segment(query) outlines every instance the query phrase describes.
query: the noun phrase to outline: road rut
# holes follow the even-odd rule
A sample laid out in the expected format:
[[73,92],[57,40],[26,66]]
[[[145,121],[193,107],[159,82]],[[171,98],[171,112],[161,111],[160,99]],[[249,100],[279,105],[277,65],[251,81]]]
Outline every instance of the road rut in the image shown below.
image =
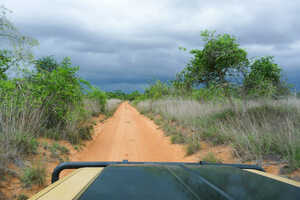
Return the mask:
[[78,153],[71,158],[72,161],[120,161],[125,160],[143,162],[194,162],[198,159],[194,156],[186,156],[185,150],[183,145],[171,144],[169,137],[166,137],[162,131],[149,119],[141,114],[132,106],[128,102],[124,102],[119,107],[113,116],[103,123],[100,123],[95,126],[95,135],[93,140],[88,144],[84,150]]

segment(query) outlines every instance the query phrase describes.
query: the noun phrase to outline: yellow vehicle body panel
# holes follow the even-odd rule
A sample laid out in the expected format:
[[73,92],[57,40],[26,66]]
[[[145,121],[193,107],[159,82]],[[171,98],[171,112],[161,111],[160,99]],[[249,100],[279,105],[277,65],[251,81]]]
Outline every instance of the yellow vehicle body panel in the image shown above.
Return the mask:
[[75,200],[79,198],[80,196],[98,176],[101,172],[103,168],[83,168],[76,170],[69,175],[52,184],[29,199],[30,200]]
[[293,180],[282,177],[275,175],[271,174],[256,170],[250,169],[246,169],[246,171],[247,171],[261,175],[269,178],[274,179],[278,181],[282,182],[298,187],[300,187],[300,182],[294,181]]

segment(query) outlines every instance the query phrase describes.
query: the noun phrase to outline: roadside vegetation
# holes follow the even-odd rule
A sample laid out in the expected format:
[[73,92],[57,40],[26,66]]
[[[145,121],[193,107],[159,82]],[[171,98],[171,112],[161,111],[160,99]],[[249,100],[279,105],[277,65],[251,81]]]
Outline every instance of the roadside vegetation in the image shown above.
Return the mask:
[[[246,51],[239,46],[235,37],[228,34],[218,34],[208,31],[203,31],[201,35],[204,43],[203,48],[190,51],[192,57],[183,70],[173,80],[166,83],[158,81],[146,88],[144,93],[136,98],[133,103],[142,113],[147,115],[169,135],[172,143],[186,144],[187,156],[201,149],[200,141],[205,141],[213,145],[230,145],[234,150],[234,155],[243,161],[254,161],[258,164],[262,164],[263,160],[274,161],[280,163],[285,163],[290,172],[300,167],[300,116],[299,112],[300,106],[300,99],[291,93],[291,86],[287,84],[282,75],[282,68],[275,63],[273,57],[269,56],[249,59]],[[214,162],[220,162],[211,152],[205,159]],[[180,50],[187,51],[182,46]]]
[[[47,56],[36,59],[32,52],[32,48],[38,45],[38,41],[30,37],[22,35],[7,17],[7,14],[11,12],[4,7],[0,7],[0,40],[1,44],[0,53],[0,189],[2,181],[11,176],[19,178],[25,188],[33,185],[37,185],[41,186],[45,184],[46,168],[45,159],[38,163],[28,162],[29,157],[40,154],[41,149],[49,151],[49,159],[55,159],[61,162],[67,159],[67,155],[69,150],[55,142],[52,146],[45,143],[40,143],[38,138],[48,138],[54,140],[64,140],[74,145],[79,145],[81,141],[91,139],[92,129],[91,118],[104,114],[111,114],[116,108],[120,101],[116,100],[108,100],[106,93],[95,87],[78,76],[79,67],[72,64],[70,58],[66,57],[59,61],[53,56]],[[14,165],[22,170],[20,172],[13,170],[8,167]],[[0,191],[0,197],[6,198]],[[43,152],[44,156],[48,156],[47,152]],[[24,195],[19,198],[25,198]]]
[[[201,35],[204,44],[202,48],[190,50],[191,58],[184,69],[171,80],[166,83],[158,81],[150,85],[143,93],[136,91],[128,94],[119,90],[111,92],[103,92],[78,76],[79,66],[74,66],[68,56],[59,61],[53,56],[47,56],[35,59],[31,49],[38,45],[38,41],[30,37],[22,35],[12,23],[7,19],[8,10],[0,6],[0,42],[4,44],[0,48],[0,186],[7,176],[13,176],[19,178],[24,188],[34,185],[44,186],[46,169],[43,160],[27,164],[27,158],[38,154],[43,149],[43,156],[60,161],[66,161],[69,150],[58,143],[39,142],[39,138],[68,141],[77,148],[83,140],[88,140],[92,138],[92,118],[101,115],[111,116],[122,101],[129,101],[138,108],[141,113],[147,115],[164,130],[173,144],[186,144],[186,155],[191,155],[201,149],[201,141],[205,141],[213,145],[231,145],[234,150],[234,155],[244,161],[255,161],[260,163],[264,160],[271,160],[286,164],[289,171],[300,168],[300,92],[296,95],[291,94],[291,86],[287,84],[282,75],[282,69],[271,56],[248,58],[246,50],[242,49],[234,36],[227,34],[216,34],[216,32],[203,31]],[[208,153],[203,160],[209,162],[223,162],[212,153]],[[20,175],[7,167],[11,164],[22,169]],[[26,199],[26,195],[21,194],[18,199]],[[5,198],[0,191],[0,199]],[[188,50],[180,46],[183,51]]]

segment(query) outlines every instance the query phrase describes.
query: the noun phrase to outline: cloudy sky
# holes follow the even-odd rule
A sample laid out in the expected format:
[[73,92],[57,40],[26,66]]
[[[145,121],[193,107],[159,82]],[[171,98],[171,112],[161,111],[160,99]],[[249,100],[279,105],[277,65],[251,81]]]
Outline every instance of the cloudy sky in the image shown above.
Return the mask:
[[300,76],[300,0],[209,0],[114,0],[1,0],[0,4],[13,11],[8,17],[18,27],[21,32],[38,40],[40,45],[34,50],[36,57],[53,55],[60,59],[66,56],[71,57],[73,63],[80,66],[80,75],[94,84],[105,90],[121,89],[125,91],[141,90],[149,83],[157,79],[164,80],[173,79],[176,73],[182,70],[190,57],[188,53],[180,51],[177,47],[182,46],[188,49],[201,48],[200,32],[205,29],[215,30],[219,33],[229,33],[237,37],[241,46],[247,50],[250,57],[271,55],[275,57],[275,61],[281,65],[290,82],[295,84]]

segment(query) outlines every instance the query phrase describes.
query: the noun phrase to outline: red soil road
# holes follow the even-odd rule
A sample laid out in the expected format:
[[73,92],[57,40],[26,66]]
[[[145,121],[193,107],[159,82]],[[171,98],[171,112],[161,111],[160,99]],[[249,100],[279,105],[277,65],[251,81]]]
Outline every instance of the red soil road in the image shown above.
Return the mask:
[[114,116],[109,119],[103,124],[99,124],[95,126],[95,135],[93,140],[88,144],[84,150],[72,156],[71,160],[74,161],[123,161],[122,160],[146,162],[194,162],[198,160],[195,156],[185,156],[186,152],[183,145],[171,144],[169,137],[164,136],[163,132],[149,119],[142,115],[133,107],[127,102],[123,102],[119,107],[115,113]]

